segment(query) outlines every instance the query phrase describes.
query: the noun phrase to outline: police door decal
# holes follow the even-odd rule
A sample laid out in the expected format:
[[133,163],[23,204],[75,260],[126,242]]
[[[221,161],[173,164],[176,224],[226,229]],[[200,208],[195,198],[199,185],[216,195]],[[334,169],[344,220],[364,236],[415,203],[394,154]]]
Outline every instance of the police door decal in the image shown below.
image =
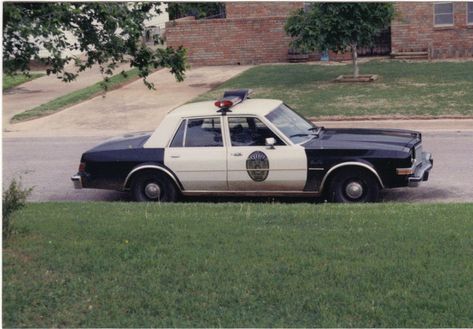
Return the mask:
[[258,182],[263,182],[268,177],[269,171],[269,161],[265,153],[259,151],[255,151],[249,155],[246,161],[246,166],[247,172],[249,176],[253,181]]

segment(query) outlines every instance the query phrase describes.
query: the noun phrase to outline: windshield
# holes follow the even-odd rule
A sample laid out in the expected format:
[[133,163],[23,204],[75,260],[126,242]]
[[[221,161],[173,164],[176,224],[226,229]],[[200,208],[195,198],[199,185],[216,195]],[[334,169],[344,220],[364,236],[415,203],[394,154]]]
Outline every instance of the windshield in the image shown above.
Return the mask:
[[316,126],[295,112],[286,105],[283,104],[265,116],[272,123],[294,143],[298,144],[306,141],[314,136],[314,132],[312,132],[318,128]]

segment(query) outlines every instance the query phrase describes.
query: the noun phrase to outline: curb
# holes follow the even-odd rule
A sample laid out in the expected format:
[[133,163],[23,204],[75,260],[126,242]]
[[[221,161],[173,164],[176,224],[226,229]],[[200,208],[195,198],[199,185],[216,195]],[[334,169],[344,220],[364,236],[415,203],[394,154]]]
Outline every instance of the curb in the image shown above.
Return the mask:
[[440,115],[438,116],[329,116],[311,117],[307,118],[311,121],[392,121],[397,120],[401,121],[418,120],[430,121],[439,120],[469,120],[473,119],[473,115],[468,115],[464,116],[460,115]]

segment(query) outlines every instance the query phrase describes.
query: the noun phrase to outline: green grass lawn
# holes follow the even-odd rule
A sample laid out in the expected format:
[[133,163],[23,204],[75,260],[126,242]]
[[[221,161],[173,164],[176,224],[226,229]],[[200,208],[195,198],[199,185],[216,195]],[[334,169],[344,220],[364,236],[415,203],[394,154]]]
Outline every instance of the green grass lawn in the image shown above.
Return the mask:
[[16,215],[16,232],[3,252],[3,325],[9,327],[327,327],[473,327],[473,219],[473,204],[391,204],[357,205],[242,203],[189,203],[167,204],[103,203],[43,203],[29,205]]
[[78,90],[57,98],[47,103],[41,105],[29,110],[17,114],[12,118],[11,122],[20,122],[38,118],[55,113],[61,110],[84,101],[105,93],[104,89],[102,85],[105,83],[108,91],[118,88],[139,78],[138,73],[139,73],[138,69],[133,69],[126,71],[126,76],[120,73],[111,77],[107,83],[102,81],[85,88]]
[[28,76],[27,76],[23,74],[19,74],[11,75],[3,74],[3,90],[6,90],[34,79],[44,76],[46,74],[40,73],[32,73]]
[[332,82],[339,74],[351,74],[351,65],[334,65],[328,66],[304,64],[274,65],[267,65],[255,67],[228,81],[216,89],[199,97],[198,100],[216,99],[222,97],[224,89],[243,88],[250,88],[254,90],[253,98],[271,98],[280,99],[303,114],[310,117],[333,116],[370,116],[374,115],[427,116],[452,115],[473,115],[473,61],[461,62],[410,63],[397,61],[371,61],[360,66],[360,73],[365,74],[376,74],[381,77],[378,81],[371,83],[336,83]]

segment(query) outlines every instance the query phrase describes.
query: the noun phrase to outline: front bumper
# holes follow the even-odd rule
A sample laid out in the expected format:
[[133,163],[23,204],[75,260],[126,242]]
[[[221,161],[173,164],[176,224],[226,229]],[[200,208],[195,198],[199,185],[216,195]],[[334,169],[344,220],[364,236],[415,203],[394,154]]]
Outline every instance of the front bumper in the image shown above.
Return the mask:
[[429,177],[429,173],[433,166],[433,159],[431,154],[429,153],[423,152],[422,155],[422,162],[417,166],[413,175],[409,177],[408,178],[408,186],[411,187],[415,187],[419,185],[421,181],[427,181]]
[[71,179],[73,183],[75,189],[82,189],[83,187],[82,180],[82,176],[78,174],[77,174],[73,176],[72,175]]

